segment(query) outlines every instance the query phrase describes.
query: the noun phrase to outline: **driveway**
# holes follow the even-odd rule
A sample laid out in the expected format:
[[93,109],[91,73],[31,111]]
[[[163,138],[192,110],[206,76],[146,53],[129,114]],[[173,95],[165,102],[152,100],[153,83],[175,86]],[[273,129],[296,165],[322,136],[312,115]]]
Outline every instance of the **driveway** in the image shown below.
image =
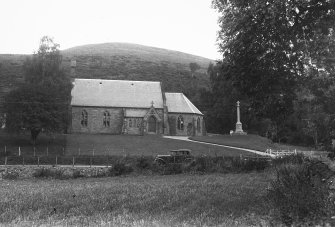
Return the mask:
[[209,145],[222,147],[239,150],[250,152],[256,154],[263,156],[269,156],[273,158],[277,157],[276,156],[272,154],[267,153],[255,150],[243,148],[236,147],[223,145],[216,144],[212,143],[204,142],[199,141],[191,140],[186,136],[163,136],[163,138],[178,140],[180,140],[195,143],[205,144]]

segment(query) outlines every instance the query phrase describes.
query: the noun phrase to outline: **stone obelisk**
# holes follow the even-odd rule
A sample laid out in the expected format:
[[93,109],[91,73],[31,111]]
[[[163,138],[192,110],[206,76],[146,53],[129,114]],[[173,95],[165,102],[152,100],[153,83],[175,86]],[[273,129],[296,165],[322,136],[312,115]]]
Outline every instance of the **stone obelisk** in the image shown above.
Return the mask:
[[240,103],[241,102],[237,101],[237,119],[236,128],[234,134],[243,134],[241,135],[247,134],[243,131],[242,127],[242,123],[240,121]]

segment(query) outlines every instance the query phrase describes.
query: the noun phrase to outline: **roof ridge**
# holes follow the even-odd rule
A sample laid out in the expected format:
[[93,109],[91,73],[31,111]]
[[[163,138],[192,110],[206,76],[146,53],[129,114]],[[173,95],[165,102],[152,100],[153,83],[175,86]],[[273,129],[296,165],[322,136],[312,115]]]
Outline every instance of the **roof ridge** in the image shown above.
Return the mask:
[[97,79],[81,78],[74,78],[74,80],[80,80],[95,81],[113,81],[117,82],[115,81],[122,82],[143,82],[156,83],[160,83],[160,81],[147,81],[131,80],[118,80],[102,79]]

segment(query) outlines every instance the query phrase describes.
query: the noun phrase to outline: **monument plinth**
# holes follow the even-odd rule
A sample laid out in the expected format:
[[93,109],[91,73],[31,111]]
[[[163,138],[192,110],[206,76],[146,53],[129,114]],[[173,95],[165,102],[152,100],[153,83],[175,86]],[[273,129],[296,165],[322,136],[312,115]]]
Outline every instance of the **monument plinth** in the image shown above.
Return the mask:
[[237,119],[236,128],[234,134],[241,135],[246,135],[247,133],[243,131],[242,127],[242,123],[240,121],[240,103],[241,102],[237,101]]

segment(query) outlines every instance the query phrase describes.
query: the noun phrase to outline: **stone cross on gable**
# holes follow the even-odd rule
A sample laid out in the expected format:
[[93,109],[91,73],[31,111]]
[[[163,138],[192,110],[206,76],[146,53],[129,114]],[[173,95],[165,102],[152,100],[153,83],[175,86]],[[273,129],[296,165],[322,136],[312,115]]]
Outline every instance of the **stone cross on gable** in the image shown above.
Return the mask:
[[151,106],[155,105],[154,104],[153,100],[151,103]]

